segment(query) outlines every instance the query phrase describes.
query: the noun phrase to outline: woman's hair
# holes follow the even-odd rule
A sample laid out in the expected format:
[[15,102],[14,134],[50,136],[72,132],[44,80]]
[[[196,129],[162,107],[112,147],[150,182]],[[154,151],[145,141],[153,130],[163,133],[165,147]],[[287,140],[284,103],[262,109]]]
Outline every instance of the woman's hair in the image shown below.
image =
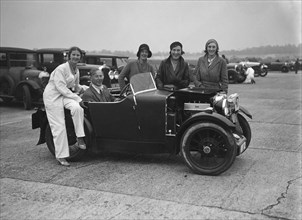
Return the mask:
[[74,46],[70,48],[68,52],[68,61],[70,58],[70,54],[71,56],[72,51],[78,51],[80,54],[82,59],[83,55],[83,51],[78,47]]

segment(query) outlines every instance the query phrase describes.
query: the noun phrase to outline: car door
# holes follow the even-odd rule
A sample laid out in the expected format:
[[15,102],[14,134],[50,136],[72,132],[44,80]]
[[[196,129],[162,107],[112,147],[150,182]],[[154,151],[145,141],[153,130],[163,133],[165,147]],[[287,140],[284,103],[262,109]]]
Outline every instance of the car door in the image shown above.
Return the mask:
[[96,138],[118,140],[133,141],[137,141],[141,140],[140,129],[138,123],[133,99],[133,95],[129,95],[124,100],[116,102],[91,102],[88,104],[89,106],[90,117]]

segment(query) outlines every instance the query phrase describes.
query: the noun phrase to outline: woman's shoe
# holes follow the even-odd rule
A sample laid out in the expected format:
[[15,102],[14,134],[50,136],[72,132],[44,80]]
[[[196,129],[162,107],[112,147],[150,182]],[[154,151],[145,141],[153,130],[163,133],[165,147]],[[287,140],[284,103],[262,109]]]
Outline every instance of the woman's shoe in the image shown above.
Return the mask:
[[65,166],[70,166],[70,164],[65,160],[67,159],[61,158],[56,158],[56,159],[59,163],[60,165]]
[[87,149],[86,148],[86,145],[82,137],[81,138],[77,138],[78,147],[83,150]]

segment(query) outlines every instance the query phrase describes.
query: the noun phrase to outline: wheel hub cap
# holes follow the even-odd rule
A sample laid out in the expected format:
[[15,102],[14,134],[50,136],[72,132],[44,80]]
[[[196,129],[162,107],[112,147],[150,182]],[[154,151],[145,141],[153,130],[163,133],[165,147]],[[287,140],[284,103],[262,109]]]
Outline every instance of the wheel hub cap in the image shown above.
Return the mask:
[[203,152],[207,154],[209,154],[211,152],[211,148],[208,146],[204,146],[203,148]]

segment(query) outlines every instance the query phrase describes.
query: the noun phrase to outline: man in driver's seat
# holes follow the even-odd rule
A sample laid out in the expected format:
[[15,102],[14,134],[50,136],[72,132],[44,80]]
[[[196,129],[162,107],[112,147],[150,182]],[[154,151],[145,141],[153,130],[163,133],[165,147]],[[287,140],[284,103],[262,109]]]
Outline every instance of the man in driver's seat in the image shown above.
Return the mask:
[[110,92],[106,86],[102,84],[104,79],[104,77],[103,68],[109,68],[105,66],[103,66],[99,68],[90,69],[90,75],[91,83],[89,87],[84,93],[82,97],[82,100],[88,102],[111,102],[115,101],[115,99]]

